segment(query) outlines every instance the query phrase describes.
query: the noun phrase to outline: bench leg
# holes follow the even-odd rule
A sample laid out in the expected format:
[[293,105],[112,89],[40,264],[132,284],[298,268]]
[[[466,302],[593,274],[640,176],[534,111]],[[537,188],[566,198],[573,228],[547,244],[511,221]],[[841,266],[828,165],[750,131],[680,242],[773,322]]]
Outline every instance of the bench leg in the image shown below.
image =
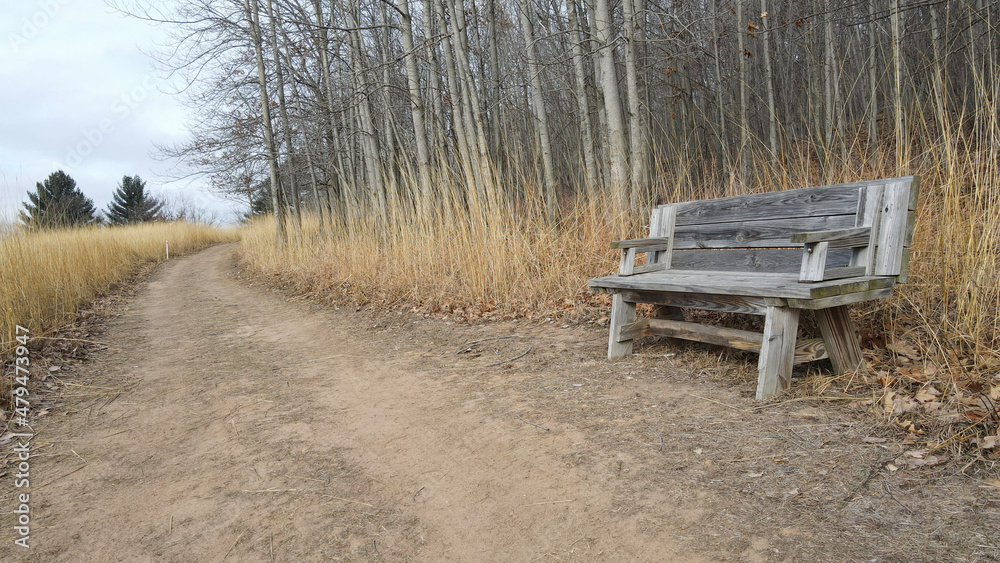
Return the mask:
[[847,306],[838,306],[816,311],[816,319],[822,335],[826,349],[834,368],[835,372],[839,374],[856,370],[863,362],[863,358],[856,332],[851,322]]
[[619,336],[622,326],[636,321],[636,307],[635,303],[626,302],[620,292],[613,295],[610,323],[608,354],[608,360],[616,360],[632,354],[633,341],[629,340],[622,342],[618,341]]
[[767,307],[763,339],[758,366],[759,372],[756,400],[765,400],[774,396],[788,388],[790,384],[795,352],[796,338],[799,316],[799,310],[786,307]]

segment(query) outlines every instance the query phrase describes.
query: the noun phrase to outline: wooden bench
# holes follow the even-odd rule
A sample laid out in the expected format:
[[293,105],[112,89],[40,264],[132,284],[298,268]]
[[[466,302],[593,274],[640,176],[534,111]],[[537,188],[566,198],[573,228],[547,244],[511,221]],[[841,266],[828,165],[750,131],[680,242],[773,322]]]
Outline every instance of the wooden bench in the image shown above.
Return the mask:
[[[622,250],[618,274],[589,280],[592,290],[613,293],[608,354],[610,361],[631,354],[634,338],[653,334],[698,341],[759,353],[757,399],[765,400],[788,388],[794,364],[829,358],[838,373],[854,370],[863,362],[860,348],[847,305],[891,296],[894,285],[906,281],[918,189],[918,177],[903,177],[657,206],[651,213],[649,238],[613,242],[612,247]],[[681,311],[686,308],[765,315],[763,333],[709,326],[685,321]],[[814,310],[822,338],[796,342],[799,314],[802,309]],[[654,318],[636,320],[636,303],[656,304]],[[636,265],[639,252],[647,255],[646,264]]]

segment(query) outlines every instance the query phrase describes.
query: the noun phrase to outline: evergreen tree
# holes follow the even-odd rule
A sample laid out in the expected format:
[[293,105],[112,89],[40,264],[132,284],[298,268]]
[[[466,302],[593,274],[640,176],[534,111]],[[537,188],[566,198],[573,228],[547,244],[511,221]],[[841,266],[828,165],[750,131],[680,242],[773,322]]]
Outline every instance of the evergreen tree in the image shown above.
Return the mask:
[[146,183],[138,175],[130,177],[126,175],[113,196],[113,200],[109,205],[107,211],[108,220],[113,224],[120,225],[153,221],[162,219],[161,211],[163,203],[147,194],[145,190]]
[[29,202],[24,203],[24,209],[20,213],[20,219],[25,226],[34,229],[42,229],[80,226],[98,222],[93,201],[85,196],[78,188],[75,181],[63,171],[59,170],[51,174],[44,182],[36,183],[36,191],[28,193]]
[[272,212],[272,207],[270,191],[268,184],[266,182],[259,185],[250,195],[250,209],[244,216],[244,220],[249,220],[261,216],[266,215]]

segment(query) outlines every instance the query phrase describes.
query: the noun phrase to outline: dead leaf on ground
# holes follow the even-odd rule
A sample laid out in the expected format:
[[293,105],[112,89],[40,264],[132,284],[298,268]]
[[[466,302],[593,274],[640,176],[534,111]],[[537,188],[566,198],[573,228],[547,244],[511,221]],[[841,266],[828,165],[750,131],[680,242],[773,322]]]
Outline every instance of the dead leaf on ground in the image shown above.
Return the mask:
[[978,445],[982,449],[992,449],[1000,445],[1000,435],[993,435],[991,436],[987,436],[980,438],[976,438],[972,440],[972,443]]
[[942,393],[933,386],[928,386],[917,391],[913,398],[921,403],[926,403],[931,401],[935,401],[938,396]]
[[885,347],[899,355],[901,355],[913,360],[921,359],[920,353],[909,343],[902,340],[896,340]]
[[873,437],[865,437],[864,439],[863,437],[863,442],[871,444],[881,444],[886,442],[887,440],[885,438]]

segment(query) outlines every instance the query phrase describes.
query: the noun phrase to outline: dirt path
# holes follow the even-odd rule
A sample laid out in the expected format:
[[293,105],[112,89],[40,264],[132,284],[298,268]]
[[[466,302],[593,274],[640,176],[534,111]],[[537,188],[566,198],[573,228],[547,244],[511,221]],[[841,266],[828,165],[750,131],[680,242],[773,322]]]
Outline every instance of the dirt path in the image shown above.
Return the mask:
[[[67,377],[65,407],[38,421],[34,467],[32,549],[28,555],[4,541],[0,559],[51,561],[304,561],[368,560],[465,561],[618,560],[625,561],[990,559],[997,556],[993,532],[1000,523],[996,491],[959,478],[924,473],[864,476],[903,446],[869,444],[846,412],[796,405],[758,410],[740,389],[728,391],[703,374],[721,371],[712,354],[692,352],[669,358],[656,349],[613,367],[604,362],[601,333],[577,327],[504,325],[465,327],[400,314],[381,317],[315,306],[246,284],[233,276],[233,246],[221,246],[164,265],[102,339],[112,346],[72,379]],[[514,362],[494,364],[530,350]]]

